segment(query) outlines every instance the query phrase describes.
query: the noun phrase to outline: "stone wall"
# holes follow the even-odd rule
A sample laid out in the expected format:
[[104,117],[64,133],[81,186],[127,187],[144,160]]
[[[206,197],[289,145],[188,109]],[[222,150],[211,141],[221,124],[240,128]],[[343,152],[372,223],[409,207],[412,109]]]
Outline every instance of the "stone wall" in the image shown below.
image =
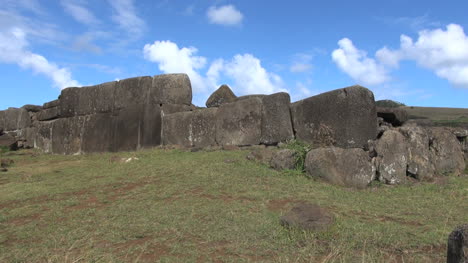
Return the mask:
[[429,180],[435,175],[463,174],[467,150],[467,131],[452,130],[437,128],[426,128],[405,124],[407,113],[399,109],[376,108],[373,93],[362,86],[353,86],[335,90],[292,103],[289,94],[282,92],[270,95],[252,95],[237,97],[226,84],[222,86],[210,96],[206,104],[208,108],[199,108],[191,105],[192,93],[190,80],[186,74],[167,74],[151,77],[139,77],[110,82],[88,87],[64,89],[57,100],[46,103],[42,106],[26,105],[20,109],[12,108],[0,112],[0,144],[16,143],[12,147],[34,147],[49,153],[68,154],[115,151],[129,151],[161,145],[179,145],[184,147],[237,146],[261,145],[272,146],[294,139],[309,143],[313,149],[308,153],[305,164],[308,175],[322,178],[336,184],[362,188],[375,179],[388,184],[404,183],[410,178],[418,180]]

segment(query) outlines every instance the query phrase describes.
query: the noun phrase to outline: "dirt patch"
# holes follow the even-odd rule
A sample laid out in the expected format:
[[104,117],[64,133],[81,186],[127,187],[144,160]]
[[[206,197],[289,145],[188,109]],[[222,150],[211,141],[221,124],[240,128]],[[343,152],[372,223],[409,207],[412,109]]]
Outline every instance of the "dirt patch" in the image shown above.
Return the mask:
[[21,226],[29,223],[34,221],[38,221],[41,217],[41,214],[38,213],[27,216],[17,217],[7,221],[6,223],[9,224],[11,224],[15,226]]

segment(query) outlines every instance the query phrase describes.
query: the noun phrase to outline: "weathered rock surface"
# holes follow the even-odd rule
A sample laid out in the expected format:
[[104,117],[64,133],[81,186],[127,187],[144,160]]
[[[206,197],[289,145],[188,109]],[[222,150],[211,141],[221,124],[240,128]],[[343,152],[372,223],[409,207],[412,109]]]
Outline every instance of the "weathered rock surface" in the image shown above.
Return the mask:
[[10,135],[6,134],[2,134],[4,135],[0,135],[0,146],[2,147],[6,147],[11,150],[16,150],[16,144],[18,140],[14,137]]
[[259,148],[255,149],[249,153],[246,157],[249,160],[258,162],[266,165],[270,165],[274,154],[275,154],[275,150],[273,148],[269,147],[262,147],[264,148]]
[[22,106],[22,108],[29,112],[33,112],[35,113],[41,111],[43,107],[41,106],[29,104]]
[[376,165],[378,173],[378,180],[387,184],[398,184],[406,181],[406,173],[408,162],[408,151],[405,138],[401,133],[396,130],[387,130],[376,143],[375,148],[377,154],[376,161]]
[[166,115],[163,118],[163,125],[162,136],[164,145],[180,145],[186,147],[205,147],[217,145],[215,138],[216,132],[216,127],[215,122],[218,109],[216,108],[209,108],[207,109],[202,109],[186,112],[182,112]]
[[289,110],[290,100],[290,96],[286,93],[282,92],[262,97],[262,104],[261,137],[260,141],[262,144],[269,145],[277,144],[294,138],[291,119],[290,108]]
[[239,146],[260,144],[261,139],[262,117],[262,100],[258,98],[252,98],[221,105],[218,110],[216,118],[216,141],[221,145],[235,145]]
[[427,131],[423,128],[419,126],[413,125],[406,125],[399,128],[399,131],[406,139],[408,153],[407,168],[407,174],[417,179],[422,180],[432,178],[435,173],[435,169],[434,165],[432,161],[432,154],[429,147],[430,140]]
[[465,166],[464,157],[461,144],[457,139],[455,135],[447,129],[441,128],[430,128],[430,148],[433,155],[433,160],[435,167],[436,173],[440,175],[459,175],[463,173]]
[[218,107],[223,104],[226,103],[234,102],[237,97],[232,91],[229,87],[228,85],[223,85],[219,88],[213,93],[209,97],[206,102],[206,105],[208,108],[213,107]]
[[468,224],[464,224],[454,229],[454,231],[450,234],[448,238],[447,255],[447,263],[468,263]]
[[1,111],[0,112],[0,128],[3,128],[4,131],[13,131],[23,129],[29,127],[31,124],[31,119],[29,114],[28,111],[23,108],[8,108],[7,110]]
[[324,209],[315,204],[306,203],[302,203],[293,207],[290,211],[280,218],[280,224],[286,227],[294,227],[310,231],[323,231],[327,229],[333,222],[333,217]]
[[45,109],[51,108],[59,106],[60,103],[59,100],[55,100],[48,102],[44,103],[42,108]]
[[50,108],[44,109],[38,112],[36,118],[40,121],[45,121],[59,118],[60,114],[60,110],[59,107],[54,107]]
[[284,170],[289,169],[291,170],[296,168],[296,153],[294,150],[288,149],[282,149],[274,152],[269,163],[272,168],[276,170]]
[[53,132],[52,143],[52,152],[59,154],[75,154],[81,152],[81,142],[83,130],[84,117],[74,117],[70,118],[65,118],[59,119],[53,122],[52,127]]
[[377,125],[376,110],[373,93],[369,90],[360,86],[353,86],[332,91],[302,100],[291,104],[291,111],[293,122],[293,127],[297,138],[304,141],[320,146],[328,146],[332,145],[347,148],[355,148],[364,147],[368,140],[372,140],[376,138],[377,132]]
[[192,89],[190,80],[187,74],[164,74],[162,75],[158,75],[153,77],[152,86],[151,91],[149,95],[152,103],[167,104],[180,104],[191,105],[192,99]]
[[379,107],[378,107],[376,108],[377,114],[377,116],[383,118],[384,122],[390,123],[394,126],[400,126],[404,124],[408,119],[408,113],[402,108]]
[[321,148],[310,150],[306,157],[305,164],[306,171],[308,176],[321,178],[333,184],[349,187],[362,188],[366,187],[375,177],[375,172],[368,154],[363,149],[357,148],[346,149],[335,147],[330,147],[328,148]]

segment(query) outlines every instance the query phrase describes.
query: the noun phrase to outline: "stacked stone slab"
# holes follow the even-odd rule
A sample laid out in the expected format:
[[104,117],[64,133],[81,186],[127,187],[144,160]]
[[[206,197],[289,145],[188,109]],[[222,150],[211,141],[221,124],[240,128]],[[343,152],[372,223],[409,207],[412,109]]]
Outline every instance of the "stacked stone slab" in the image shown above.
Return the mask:
[[333,146],[345,148],[362,148],[366,145],[368,140],[374,140],[377,134],[377,123],[375,103],[373,93],[369,90],[360,86],[352,86],[346,88],[335,90],[302,100],[291,105],[291,111],[296,138],[312,144],[315,146]]
[[202,147],[220,145],[233,145],[237,146],[256,145],[262,144],[271,145],[277,144],[294,138],[291,122],[291,118],[289,110],[290,98],[287,93],[278,93],[270,95],[265,95],[261,97],[252,97],[222,104],[218,107],[213,107],[206,109],[201,109],[190,112],[183,112],[167,115],[163,117],[163,143],[167,145],[172,144],[180,145],[188,147]]
[[28,143],[47,152],[63,154],[115,151],[128,151],[146,147],[161,145],[161,116],[167,113],[192,110],[192,93],[190,81],[186,74],[168,74],[151,77],[139,77],[110,82],[88,87],[64,89],[58,99],[44,104],[43,107],[27,107],[30,112],[24,108],[20,109],[9,109],[5,111],[0,111],[0,127],[7,131],[15,131],[26,137]]

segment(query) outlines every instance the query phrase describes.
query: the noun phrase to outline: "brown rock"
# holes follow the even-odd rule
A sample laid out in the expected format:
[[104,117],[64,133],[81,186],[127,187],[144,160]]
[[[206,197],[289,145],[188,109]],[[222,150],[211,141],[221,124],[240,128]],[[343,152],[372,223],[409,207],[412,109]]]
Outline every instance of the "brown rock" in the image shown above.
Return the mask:
[[219,88],[213,93],[209,97],[206,102],[206,105],[208,108],[213,107],[218,107],[223,104],[225,103],[234,102],[237,97],[232,91],[229,87],[228,85],[223,85]]
[[280,218],[280,222],[282,226],[289,227],[296,227],[304,230],[313,231],[322,231],[327,230],[329,226],[333,223],[333,217],[324,209],[315,204],[302,203],[293,207],[290,211]]

